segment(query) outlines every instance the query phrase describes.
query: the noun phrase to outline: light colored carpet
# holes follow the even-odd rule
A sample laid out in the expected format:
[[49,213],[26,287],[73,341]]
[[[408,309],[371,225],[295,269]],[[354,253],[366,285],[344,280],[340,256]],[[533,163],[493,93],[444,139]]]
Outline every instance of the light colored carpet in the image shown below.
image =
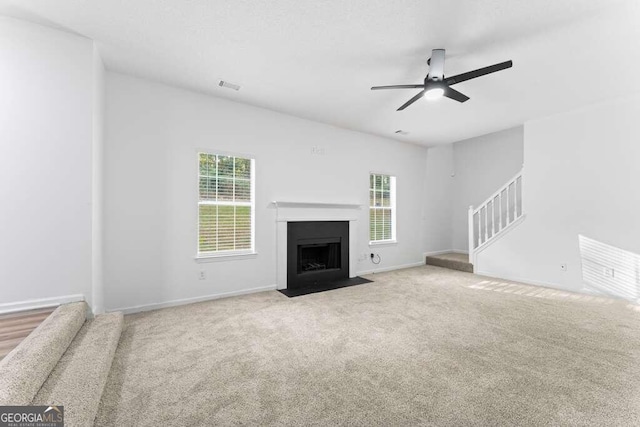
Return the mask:
[[0,361],[0,405],[29,405],[32,400],[55,366],[85,321],[88,307],[85,302],[77,302],[60,306],[12,351]]
[[96,420],[96,425],[123,426],[188,425],[192,426],[263,425],[339,425],[362,426],[446,425],[640,425],[640,313],[625,302],[585,297],[526,286],[513,287],[466,273],[428,266],[369,276],[376,282],[290,299],[277,292],[267,292],[128,316]]
[[86,321],[33,400],[32,405],[57,405],[64,406],[65,426],[69,427],[92,426],[94,421],[119,340],[123,324],[123,318],[122,313],[110,313],[96,316],[93,320]]
[[473,273],[473,265],[469,262],[469,258],[468,254],[452,253],[443,253],[445,254],[434,255],[426,257],[426,264],[436,266],[442,267],[465,272]]

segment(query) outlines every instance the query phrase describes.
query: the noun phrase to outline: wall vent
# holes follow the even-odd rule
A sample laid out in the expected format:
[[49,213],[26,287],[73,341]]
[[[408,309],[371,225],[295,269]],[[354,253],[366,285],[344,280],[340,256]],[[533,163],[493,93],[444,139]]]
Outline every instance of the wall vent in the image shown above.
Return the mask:
[[220,79],[218,84],[221,88],[222,87],[230,89],[237,91],[241,88],[239,85],[231,83],[227,81],[221,80]]

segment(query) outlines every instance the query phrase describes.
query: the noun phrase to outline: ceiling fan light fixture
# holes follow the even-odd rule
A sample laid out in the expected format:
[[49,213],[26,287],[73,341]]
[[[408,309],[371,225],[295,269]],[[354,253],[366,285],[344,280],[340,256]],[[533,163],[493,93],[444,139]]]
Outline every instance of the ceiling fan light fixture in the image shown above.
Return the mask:
[[424,98],[429,101],[433,101],[439,99],[444,95],[445,91],[442,87],[434,87],[429,89],[424,92]]
[[480,77],[513,67],[513,61],[507,61],[460,74],[446,78],[444,73],[445,49],[433,49],[431,58],[428,62],[430,69],[422,84],[404,84],[398,85],[376,86],[371,87],[371,90],[390,89],[423,89],[397,109],[397,111],[402,111],[423,97],[428,101],[434,101],[442,97],[446,97],[460,103],[467,102],[470,98],[464,94],[452,88],[451,86],[462,82]]

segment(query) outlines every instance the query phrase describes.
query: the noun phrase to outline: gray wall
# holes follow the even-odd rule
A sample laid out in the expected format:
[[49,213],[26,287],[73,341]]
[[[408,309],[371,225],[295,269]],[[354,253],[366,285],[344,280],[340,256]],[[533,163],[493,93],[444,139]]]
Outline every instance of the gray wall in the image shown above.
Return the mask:
[[427,153],[426,174],[424,205],[423,226],[425,238],[424,244],[426,253],[446,251],[451,249],[452,231],[452,206],[451,199],[453,192],[453,148],[452,144],[429,148]]
[[521,126],[510,129],[457,142],[453,144],[453,159],[454,175],[451,195],[452,213],[452,249],[462,251],[468,251],[468,209],[470,205],[476,206],[485,200],[503,185],[522,168],[523,162],[524,138],[524,128]]

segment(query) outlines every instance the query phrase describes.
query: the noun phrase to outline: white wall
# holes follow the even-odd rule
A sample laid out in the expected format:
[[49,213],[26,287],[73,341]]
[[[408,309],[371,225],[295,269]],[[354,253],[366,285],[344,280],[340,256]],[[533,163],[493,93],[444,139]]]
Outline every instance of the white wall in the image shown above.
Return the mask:
[[0,277],[0,309],[29,306],[20,302],[50,298],[57,301],[71,295],[81,295],[91,299],[91,165],[93,70],[93,44],[91,40],[41,26],[6,17],[0,17]]
[[[383,257],[380,266],[373,266],[369,260],[359,262],[358,271],[422,263],[425,237],[421,227],[424,211],[426,149],[360,133],[345,130],[277,113],[109,72],[106,83],[105,195],[105,305],[110,310],[273,287],[275,283],[275,212],[270,203],[275,200],[356,203],[364,205],[359,217],[358,253],[368,252],[368,180],[370,171],[397,175],[398,244],[372,249]],[[197,148],[245,154],[256,158],[256,258],[199,264],[195,262],[197,219]],[[324,148],[325,155],[312,155],[314,146]],[[206,280],[198,280],[199,270],[205,270]]]
[[522,126],[506,130],[453,143],[454,174],[453,185],[451,194],[452,214],[452,250],[468,252],[468,209],[471,204],[476,207],[502,186],[522,169],[524,144],[524,130]]
[[454,170],[453,155],[453,145],[448,144],[440,146],[429,148],[427,154],[424,205],[424,214],[423,219],[425,251],[427,254],[432,253],[445,252],[451,250],[452,230],[452,206],[451,199],[453,192],[453,174]]
[[[637,121],[640,116],[640,95],[636,95],[623,99],[617,99],[525,124],[525,166],[523,186],[523,204],[526,220],[502,239],[478,255],[478,266],[481,273],[576,291],[584,290],[578,241],[578,235],[582,234],[598,241],[636,254],[640,253],[640,192],[638,188],[640,181],[640,128]],[[567,271],[563,272],[559,266],[567,263]]]

